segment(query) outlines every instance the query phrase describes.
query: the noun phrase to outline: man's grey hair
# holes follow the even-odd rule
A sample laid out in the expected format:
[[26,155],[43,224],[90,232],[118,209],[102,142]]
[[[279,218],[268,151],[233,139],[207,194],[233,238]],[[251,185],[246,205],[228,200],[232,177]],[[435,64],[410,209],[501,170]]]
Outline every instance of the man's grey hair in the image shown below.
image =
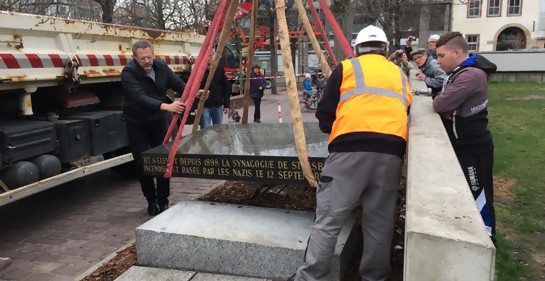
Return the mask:
[[139,40],[132,45],[132,52],[136,57],[136,53],[137,49],[143,49],[150,48],[153,54],[154,52],[154,47],[152,43],[147,40]]

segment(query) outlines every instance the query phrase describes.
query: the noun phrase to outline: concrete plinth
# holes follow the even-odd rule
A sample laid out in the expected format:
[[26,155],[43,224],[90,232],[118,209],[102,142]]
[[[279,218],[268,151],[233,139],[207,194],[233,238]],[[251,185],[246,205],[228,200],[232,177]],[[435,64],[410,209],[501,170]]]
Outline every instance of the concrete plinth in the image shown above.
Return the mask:
[[149,280],[158,281],[272,281],[269,279],[262,279],[247,277],[228,275],[224,275],[205,273],[199,273],[191,271],[183,271],[171,269],[150,268],[150,267],[133,266],[122,275],[118,277],[115,281],[135,281],[140,280],[145,281]]
[[143,280],[166,281],[190,281],[198,273],[191,271],[183,271],[168,269],[150,268],[138,266],[133,266],[119,277],[114,280],[117,281],[128,281]]
[[[306,246],[314,216],[312,212],[305,212],[194,201],[186,201],[178,204],[136,229],[137,257],[139,265],[163,268],[180,269],[237,275],[263,278],[290,277],[302,263]],[[355,227],[355,220],[350,219],[343,228],[339,237],[333,261],[333,280],[342,280],[355,248],[354,243],[358,241],[360,232]]]

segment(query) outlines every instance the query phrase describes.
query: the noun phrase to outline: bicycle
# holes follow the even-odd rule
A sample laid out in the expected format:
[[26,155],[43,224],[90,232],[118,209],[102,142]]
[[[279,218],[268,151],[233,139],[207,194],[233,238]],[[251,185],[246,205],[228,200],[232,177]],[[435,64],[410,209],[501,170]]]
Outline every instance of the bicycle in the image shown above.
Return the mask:
[[318,103],[320,100],[322,95],[322,91],[321,88],[316,89],[316,92],[309,97],[305,97],[303,93],[303,97],[299,100],[300,104],[303,104],[305,109],[310,110],[316,110],[318,105]]

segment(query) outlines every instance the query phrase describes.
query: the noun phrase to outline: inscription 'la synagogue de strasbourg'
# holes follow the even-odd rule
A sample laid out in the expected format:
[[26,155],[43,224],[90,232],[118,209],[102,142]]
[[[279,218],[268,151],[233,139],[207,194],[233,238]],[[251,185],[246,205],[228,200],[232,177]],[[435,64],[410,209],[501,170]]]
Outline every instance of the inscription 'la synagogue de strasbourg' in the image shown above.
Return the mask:
[[[304,182],[305,180],[298,158],[294,157],[261,157],[256,159],[256,157],[237,157],[221,156],[217,157],[209,156],[198,156],[192,155],[188,157],[176,156],[171,176],[215,179],[240,180],[259,181],[274,183],[275,182]],[[156,155],[148,155],[144,157],[144,173],[154,175],[162,175],[165,171],[168,157]],[[310,158],[311,168],[316,178],[319,178],[323,167],[324,159],[319,158],[315,159]]]

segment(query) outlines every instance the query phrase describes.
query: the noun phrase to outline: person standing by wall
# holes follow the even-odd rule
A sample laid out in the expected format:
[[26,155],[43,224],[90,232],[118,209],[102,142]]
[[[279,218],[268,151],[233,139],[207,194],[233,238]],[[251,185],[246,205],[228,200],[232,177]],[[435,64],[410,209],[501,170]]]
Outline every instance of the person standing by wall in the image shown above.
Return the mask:
[[425,82],[428,87],[431,88],[432,94],[432,99],[442,90],[443,84],[447,77],[446,73],[445,73],[437,63],[435,59],[428,57],[426,50],[422,49],[418,49],[412,53],[413,60],[422,72],[418,73],[417,76],[418,79]]
[[496,72],[496,65],[479,55],[468,54],[468,45],[461,33],[457,32],[450,32],[441,36],[437,43],[438,63],[449,75],[441,93],[433,100],[433,107],[441,116],[442,120],[479,210],[483,219],[486,230],[495,244],[495,212],[493,204],[493,177],[492,173],[494,148],[492,136],[488,128],[488,81],[490,73]]
[[428,57],[430,57],[436,59],[437,59],[436,48],[436,44],[437,40],[441,37],[437,34],[432,34],[428,39]]
[[409,61],[409,60],[407,55],[404,50],[399,49],[392,53],[388,58],[390,61],[397,65],[403,70],[406,75],[409,75],[411,69],[417,68]]
[[149,41],[143,40],[134,43],[132,47],[134,59],[126,65],[122,71],[121,78],[124,95],[124,101],[123,112],[126,123],[128,137],[135,162],[142,191],[148,202],[147,211],[149,215],[156,215],[168,208],[168,197],[170,193],[170,181],[161,177],[151,177],[143,174],[143,163],[142,152],[153,147],[161,145],[167,131],[168,114],[173,113],[181,114],[185,109],[185,103],[171,100],[166,94],[168,88],[180,93],[184,90],[186,84],[174,74],[167,64],[160,60],[155,60],[154,47]]
[[[222,60],[220,60],[211,82],[209,89],[209,94],[204,104],[204,105],[200,122],[200,128],[203,129],[209,127],[214,124],[222,124],[223,118],[223,114],[227,113],[230,107],[231,86],[226,77]],[[210,73],[210,67],[206,71],[206,72],[201,85],[201,89],[204,89],[207,78]],[[209,63],[209,66],[212,62],[212,57]]]
[[413,40],[416,40],[416,38],[412,36],[408,36],[406,40],[406,41],[405,45],[401,47],[401,51],[402,49],[405,53],[408,59],[408,60],[412,60],[412,58],[411,53],[413,52],[413,48],[412,46]]
[[371,25],[361,30],[355,41],[355,50],[358,57],[343,61],[335,68],[326,85],[316,113],[321,131],[329,135],[329,151],[316,192],[316,216],[308,242],[304,265],[298,269],[294,280],[302,281],[330,280],[332,260],[337,239],[341,229],[359,199],[362,206],[363,251],[359,272],[361,280],[386,280],[390,272],[390,251],[393,234],[397,199],[401,173],[402,160],[406,150],[408,110],[412,100],[411,90],[406,76],[400,68],[387,59],[388,41],[383,30]]
[[261,100],[264,94],[264,90],[266,85],[266,82],[262,72],[260,66],[256,64],[252,68],[250,83],[250,96],[254,103],[254,123],[261,123],[261,114],[260,110]]

